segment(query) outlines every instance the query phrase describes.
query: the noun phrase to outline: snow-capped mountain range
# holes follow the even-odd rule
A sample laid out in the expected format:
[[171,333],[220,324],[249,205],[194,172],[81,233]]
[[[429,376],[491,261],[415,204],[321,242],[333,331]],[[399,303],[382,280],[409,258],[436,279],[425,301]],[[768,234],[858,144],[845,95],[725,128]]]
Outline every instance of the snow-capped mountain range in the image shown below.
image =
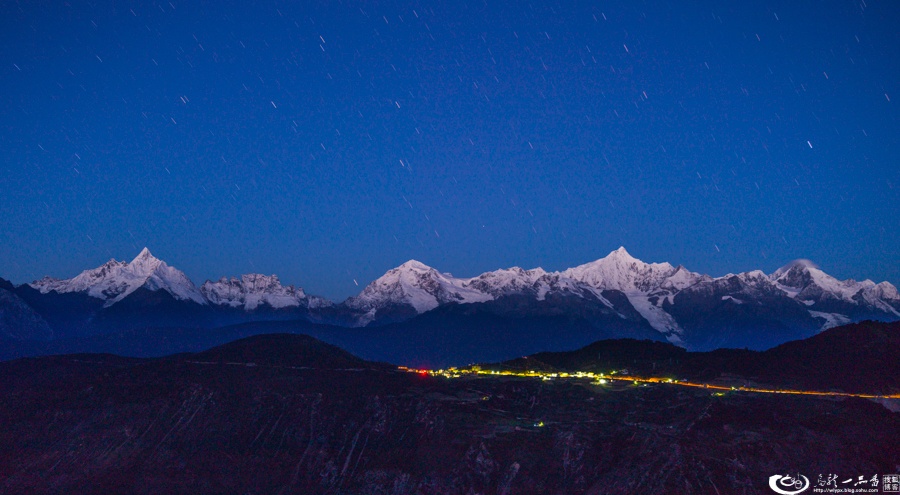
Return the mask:
[[359,324],[364,325],[377,320],[379,312],[405,305],[420,314],[451,302],[464,304],[491,301],[515,294],[529,295],[539,302],[551,294],[599,300],[611,308],[616,309],[603,295],[603,291],[617,291],[625,295],[632,306],[651,326],[673,343],[682,343],[685,330],[669,309],[676,304],[678,294],[686,292],[694,297],[704,294],[718,294],[719,305],[754,303],[761,297],[790,299],[802,305],[810,317],[817,320],[821,329],[858,319],[854,315],[900,320],[900,297],[895,286],[887,282],[837,280],[806,261],[793,262],[770,275],[758,270],[716,277],[692,272],[683,267],[664,263],[646,263],[632,256],[621,246],[602,259],[558,272],[548,272],[540,268],[526,270],[517,267],[488,272],[472,278],[457,278],[416,261],[406,262],[368,285],[360,295],[348,299],[344,304],[363,313],[359,318]]
[[882,311],[900,316],[895,303],[900,297],[897,288],[888,282],[875,283],[870,280],[858,282],[851,279],[842,281],[838,280],[824,272],[808,260],[797,260],[774,272],[770,277],[777,287],[796,299],[810,306],[820,303],[841,303],[845,305],[862,306],[867,305]]
[[59,293],[83,293],[104,300],[107,308],[141,288],[151,291],[163,290],[178,300],[194,302],[203,305],[207,304],[252,310],[264,303],[275,309],[294,307],[320,307],[331,305],[330,301],[314,296],[308,296],[302,289],[291,286],[282,286],[276,275],[246,274],[239,279],[223,277],[216,282],[206,281],[199,289],[184,273],[153,256],[146,247],[130,263],[113,259],[98,268],[86,270],[73,278],[63,280],[45,277],[28,285],[44,294],[53,291]]
[[[557,272],[516,267],[487,272],[472,278],[458,278],[411,259],[365,286],[361,293],[339,304],[306,293],[301,287],[283,286],[276,275],[251,274],[205,282],[199,288],[182,272],[155,257],[145,248],[130,262],[113,260],[66,280],[45,277],[27,286],[43,295],[62,294],[83,294],[103,301],[103,308],[114,307],[142,288],[144,294],[164,291],[175,300],[216,311],[234,311],[257,314],[261,308],[283,311],[306,320],[350,326],[378,325],[407,320],[442,306],[484,303],[491,307],[515,308],[504,311],[520,311],[524,304],[539,307],[551,306],[558,313],[598,314],[577,309],[581,307],[601,308],[598,312],[652,328],[670,342],[690,347],[709,347],[764,336],[766,342],[784,341],[780,334],[800,335],[863,319],[900,320],[900,293],[888,282],[837,280],[806,260],[795,261],[769,274],[757,270],[715,278],[666,263],[645,263],[620,248],[595,261]],[[22,286],[16,291],[31,301],[36,300]],[[515,299],[515,304],[502,304]]]

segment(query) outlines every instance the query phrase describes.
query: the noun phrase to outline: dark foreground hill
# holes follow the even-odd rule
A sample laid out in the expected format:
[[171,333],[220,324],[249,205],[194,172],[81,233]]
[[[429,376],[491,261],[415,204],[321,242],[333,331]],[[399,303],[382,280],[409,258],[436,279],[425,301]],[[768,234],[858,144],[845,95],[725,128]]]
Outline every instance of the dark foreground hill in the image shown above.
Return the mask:
[[710,352],[690,352],[667,343],[626,339],[599,341],[574,351],[541,353],[503,363],[503,367],[520,369],[609,372],[615,370],[625,370],[634,375],[681,378],[707,381],[730,377],[736,383],[755,383],[795,389],[875,394],[900,394],[900,322],[888,323],[867,321],[826,330],[810,338],[789,342],[763,352],[734,349],[721,349]]
[[[766,482],[774,474],[802,473],[814,482],[818,474],[836,473],[845,478],[896,472],[900,416],[869,400],[745,394],[714,395],[705,390],[663,385],[638,386],[613,384],[602,388],[588,383],[511,378],[446,379],[401,372],[387,365],[368,362],[307,336],[268,335],[248,338],[206,351],[153,359],[122,358],[109,355],[73,355],[23,359],[0,364],[0,493],[177,493],[432,494],[771,493]],[[631,358],[633,363],[661,361],[658,355]]]

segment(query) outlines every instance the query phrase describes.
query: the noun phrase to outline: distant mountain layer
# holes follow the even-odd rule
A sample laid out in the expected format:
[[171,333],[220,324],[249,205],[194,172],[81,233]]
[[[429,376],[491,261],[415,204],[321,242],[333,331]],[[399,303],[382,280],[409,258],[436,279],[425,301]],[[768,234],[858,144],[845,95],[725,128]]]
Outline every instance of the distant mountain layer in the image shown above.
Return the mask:
[[479,305],[449,305],[405,321],[372,328],[350,328],[319,324],[303,320],[249,322],[208,329],[158,326],[146,328],[137,328],[83,337],[45,341],[0,341],[0,360],[40,355],[97,352],[136,357],[155,357],[186,352],[195,352],[253,335],[276,333],[307,334],[346,349],[367,359],[416,366],[441,367],[512,358],[544,350],[565,350],[577,348],[599,339],[635,336],[652,339],[665,340],[651,328],[618,318],[612,319],[604,326],[587,319],[548,314],[519,317],[504,316]]
[[[199,288],[181,271],[154,257],[145,247],[131,262],[113,260],[66,280],[45,277],[30,284],[0,288],[0,326],[0,341],[68,340],[152,327],[210,329],[253,321],[303,321],[343,327],[377,327],[413,321],[426,314],[457,315],[466,311],[457,307],[472,306],[472,312],[512,321],[552,317],[582,322],[600,335],[617,335],[625,337],[662,339],[691,350],[711,350],[719,347],[765,349],[839,325],[865,320],[895,321],[900,319],[900,294],[891,283],[834,279],[808,261],[797,260],[769,274],[757,270],[714,278],[666,263],[644,263],[621,248],[596,261],[558,272],[514,267],[487,272],[473,278],[458,278],[413,260],[391,269],[353,297],[337,304],[290,285],[284,287],[276,275],[249,274],[202,283]],[[448,333],[466,334],[467,328],[440,325]],[[554,332],[561,342],[585,342]]]

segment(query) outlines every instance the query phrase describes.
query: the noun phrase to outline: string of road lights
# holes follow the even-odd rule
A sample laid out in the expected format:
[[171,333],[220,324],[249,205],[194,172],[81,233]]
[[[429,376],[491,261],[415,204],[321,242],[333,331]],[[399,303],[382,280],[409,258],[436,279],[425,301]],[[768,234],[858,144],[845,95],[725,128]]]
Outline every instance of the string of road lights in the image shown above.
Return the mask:
[[693,382],[671,378],[657,377],[639,377],[620,374],[616,372],[604,373],[598,373],[581,371],[573,372],[544,372],[531,370],[525,371],[497,370],[489,370],[478,367],[442,369],[438,370],[418,369],[401,366],[399,370],[423,375],[436,376],[453,379],[469,376],[514,377],[540,379],[545,381],[560,380],[590,380],[597,385],[606,385],[613,381],[631,382],[635,385],[658,384],[668,384],[713,390],[715,395],[724,395],[724,392],[738,391],[742,392],[835,397],[853,397],[871,399],[900,399],[900,394],[885,395],[852,393],[831,391],[816,391],[785,389],[774,389],[744,386],[730,386]]

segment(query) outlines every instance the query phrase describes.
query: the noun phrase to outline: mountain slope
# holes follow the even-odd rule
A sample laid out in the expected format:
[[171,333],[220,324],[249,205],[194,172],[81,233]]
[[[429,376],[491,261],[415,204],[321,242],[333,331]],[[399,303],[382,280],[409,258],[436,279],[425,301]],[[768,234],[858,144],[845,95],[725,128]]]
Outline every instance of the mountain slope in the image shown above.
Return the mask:
[[48,340],[53,338],[53,331],[48,323],[32,308],[14,292],[14,288],[10,282],[0,277],[0,340]]
[[662,307],[684,327],[683,335],[689,350],[712,350],[718,348],[733,347],[763,350],[786,341],[809,337],[820,329],[821,323],[813,317],[805,306],[780,289],[762,271],[754,271],[702,281],[675,294],[671,301],[665,300]]

